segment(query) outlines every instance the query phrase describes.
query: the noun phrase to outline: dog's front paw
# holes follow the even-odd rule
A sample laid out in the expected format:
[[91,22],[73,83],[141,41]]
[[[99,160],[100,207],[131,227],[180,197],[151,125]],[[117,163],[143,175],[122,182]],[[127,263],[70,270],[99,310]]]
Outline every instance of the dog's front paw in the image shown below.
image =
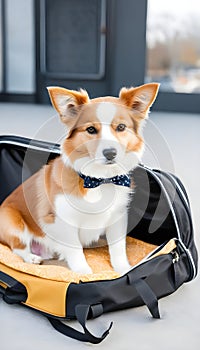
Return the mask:
[[34,254],[29,254],[29,256],[27,256],[26,261],[26,262],[34,264],[40,264],[42,261],[43,260],[42,257],[39,256]]
[[113,269],[121,275],[123,275],[130,271],[132,267],[128,262],[123,264],[118,264],[114,266],[113,265]]
[[92,270],[85,259],[81,259],[81,257],[78,257],[80,258],[76,260],[72,259],[67,261],[69,269],[79,274],[92,274],[93,272]]
[[93,272],[91,268],[87,265],[83,266],[78,266],[75,268],[73,268],[73,271],[80,274],[92,274]]

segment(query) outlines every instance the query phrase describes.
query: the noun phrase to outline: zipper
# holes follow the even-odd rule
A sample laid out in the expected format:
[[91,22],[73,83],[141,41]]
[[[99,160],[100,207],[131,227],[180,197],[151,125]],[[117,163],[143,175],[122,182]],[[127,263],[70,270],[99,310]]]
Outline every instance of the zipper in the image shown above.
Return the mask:
[[179,260],[180,257],[177,251],[175,250],[174,249],[171,253],[172,257],[172,261],[174,265],[176,263],[180,261]]
[[[178,193],[179,197],[184,205],[185,208],[187,212],[189,218],[191,231],[193,232],[193,227],[191,219],[191,215],[190,208],[189,204],[180,186],[176,180],[171,174],[162,172],[160,173],[163,175],[173,183],[176,188],[177,191],[176,192]],[[157,171],[156,169],[155,171]]]
[[17,137],[7,136],[0,136],[0,144],[5,144],[12,145],[24,148],[41,151],[46,152],[50,152],[52,153],[59,154],[61,153],[60,148],[58,144],[50,143],[52,142],[41,141],[30,139],[24,137],[20,137],[16,136]]
[[[164,247],[166,243],[163,243],[162,245],[156,248],[139,262],[135,265],[130,268],[126,273],[114,279],[114,280],[117,280],[122,278],[128,274],[130,272],[138,268],[138,267],[147,263],[154,258],[152,258],[153,255],[158,252]],[[171,256],[172,260],[172,263],[178,263],[180,256],[176,250],[172,250],[171,252],[159,255],[159,256],[154,257],[157,258],[164,256]],[[95,281],[82,281],[80,278],[79,283],[79,284],[83,284],[85,283],[89,284],[90,283],[95,283],[93,282]],[[95,282],[104,282],[110,281],[106,279],[104,280],[96,280]],[[111,282],[113,279],[110,280]]]
[[186,254],[191,268],[191,275],[190,279],[194,279],[197,274],[196,266],[195,266],[193,258],[190,251],[189,250],[185,245],[182,240],[178,223],[175,210],[174,209],[173,205],[170,198],[164,185],[156,173],[156,171],[163,175],[167,178],[173,181],[174,185],[179,189],[178,193],[181,200],[184,205],[184,206],[187,211],[189,218],[192,231],[193,233],[193,230],[190,213],[187,200],[186,199],[184,195],[182,198],[181,192],[182,194],[182,190],[180,190],[180,186],[179,185],[172,176],[167,173],[163,172],[159,170],[151,169],[145,166],[140,166],[143,168],[153,176],[156,181],[157,181],[164,193],[169,206],[173,217],[177,233],[177,235],[179,242]]
[[[165,243],[164,243],[157,247],[152,251],[145,257],[139,262],[130,269],[127,273],[133,270],[152,259],[153,255],[154,255],[163,249],[167,243],[166,241]],[[178,262],[180,257],[179,253],[175,249],[170,252],[166,254],[162,254],[158,256],[169,255],[171,255],[173,259],[172,260],[173,263]],[[178,242],[177,238],[174,238],[175,241]],[[176,258],[176,261],[173,260]],[[120,278],[123,277],[122,275]],[[156,257],[158,257],[157,255]]]
[[181,239],[180,231],[179,227],[175,211],[174,210],[171,200],[169,196],[165,187],[160,179],[156,173],[155,175],[155,170],[153,170],[145,166],[143,168],[152,175],[157,182],[160,186],[164,193],[169,206],[173,217],[177,233],[177,236],[180,241]]
[[[188,202],[179,184],[173,176],[173,175],[161,171],[162,176],[163,175],[173,183],[176,188],[176,192],[178,193],[179,197],[183,204],[188,216],[190,227],[192,233],[193,235],[193,226],[191,216],[190,207]],[[193,275],[192,276],[192,280],[197,275],[196,266],[195,266],[193,258],[190,251],[185,245],[182,240],[183,239],[180,239],[180,243],[185,252],[187,256],[189,261],[192,268]]]

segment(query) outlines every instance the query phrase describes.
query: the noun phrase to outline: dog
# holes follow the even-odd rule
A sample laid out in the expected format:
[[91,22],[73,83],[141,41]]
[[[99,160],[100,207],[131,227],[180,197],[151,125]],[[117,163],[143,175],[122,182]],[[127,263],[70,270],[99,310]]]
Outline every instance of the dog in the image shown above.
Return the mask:
[[25,262],[39,264],[47,257],[53,257],[55,253],[60,260],[65,260],[72,271],[79,273],[93,273],[85,258],[83,249],[98,241],[101,236],[105,235],[108,244],[111,264],[114,270],[122,274],[126,272],[131,268],[126,255],[126,238],[128,211],[130,196],[134,189],[134,185],[129,173],[138,165],[144,148],[144,142],[141,133],[143,121],[147,118],[149,110],[156,97],[159,85],[154,82],[137,87],[125,88],[120,89],[119,97],[101,97],[90,99],[87,92],[82,89],[76,91],[58,87],[49,87],[48,92],[52,103],[66,129],[65,137],[61,145],[61,155],[48,163],[40,170],[29,178],[5,199],[0,208],[0,220],[1,224],[0,241],[10,247],[12,251],[21,257]]

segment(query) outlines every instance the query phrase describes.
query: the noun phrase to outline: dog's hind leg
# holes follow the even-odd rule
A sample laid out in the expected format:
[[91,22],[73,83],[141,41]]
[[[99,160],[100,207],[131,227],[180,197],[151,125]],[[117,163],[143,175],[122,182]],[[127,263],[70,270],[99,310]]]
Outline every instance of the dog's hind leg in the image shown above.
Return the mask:
[[38,264],[42,261],[41,257],[31,253],[31,243],[33,236],[29,231],[25,222],[21,214],[18,210],[11,207],[0,207],[0,228],[1,226],[0,235],[0,242],[9,246],[13,252],[22,258],[25,262]]

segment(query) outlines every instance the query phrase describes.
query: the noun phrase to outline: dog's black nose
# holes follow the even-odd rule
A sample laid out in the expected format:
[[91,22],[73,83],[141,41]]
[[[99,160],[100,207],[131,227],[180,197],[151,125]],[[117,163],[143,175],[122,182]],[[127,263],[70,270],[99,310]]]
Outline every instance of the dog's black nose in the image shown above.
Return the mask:
[[117,150],[114,148],[107,148],[109,149],[104,149],[103,152],[104,157],[109,161],[111,161],[115,158],[117,154]]

